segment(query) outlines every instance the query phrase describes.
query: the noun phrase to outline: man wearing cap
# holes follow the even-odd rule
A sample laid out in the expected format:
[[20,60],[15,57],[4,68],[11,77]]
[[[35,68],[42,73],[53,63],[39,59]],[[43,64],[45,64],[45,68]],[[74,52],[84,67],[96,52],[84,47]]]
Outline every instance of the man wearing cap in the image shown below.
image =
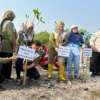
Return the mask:
[[67,36],[65,31],[64,33],[64,22],[60,21],[61,22],[58,22],[55,28],[55,29],[50,35],[48,47],[49,60],[48,67],[48,77],[49,79],[52,78],[52,70],[54,58],[57,56],[58,59],[59,71],[59,77],[62,81],[66,81],[66,78],[64,76],[65,60],[65,58],[63,57],[58,57],[57,54],[58,54],[58,50],[59,46],[65,46],[67,42]]

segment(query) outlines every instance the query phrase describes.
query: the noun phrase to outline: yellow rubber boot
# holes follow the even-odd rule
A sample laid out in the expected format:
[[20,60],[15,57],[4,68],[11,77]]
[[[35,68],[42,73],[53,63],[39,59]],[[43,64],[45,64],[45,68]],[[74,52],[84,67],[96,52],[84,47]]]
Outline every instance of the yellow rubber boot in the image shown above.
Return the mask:
[[64,66],[60,66],[60,74],[59,72],[60,75],[59,76],[62,81],[66,81],[67,80],[64,76],[64,68],[65,70]]
[[52,64],[48,64],[48,78],[51,79],[52,77],[52,67],[53,65]]

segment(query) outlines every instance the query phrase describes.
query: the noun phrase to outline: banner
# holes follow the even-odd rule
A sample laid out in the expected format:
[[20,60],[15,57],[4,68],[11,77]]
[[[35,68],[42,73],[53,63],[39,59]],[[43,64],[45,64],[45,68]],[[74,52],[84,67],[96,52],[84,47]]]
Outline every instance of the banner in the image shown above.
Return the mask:
[[90,48],[84,48],[83,51],[83,57],[92,57],[92,49]]
[[[32,49],[27,47],[21,46],[20,45],[19,50],[17,56],[24,59],[30,60],[34,60],[35,52],[36,51]],[[37,55],[36,54],[36,56],[37,56]]]
[[59,46],[58,52],[58,56],[67,57],[69,57],[70,52],[70,48],[69,47]]

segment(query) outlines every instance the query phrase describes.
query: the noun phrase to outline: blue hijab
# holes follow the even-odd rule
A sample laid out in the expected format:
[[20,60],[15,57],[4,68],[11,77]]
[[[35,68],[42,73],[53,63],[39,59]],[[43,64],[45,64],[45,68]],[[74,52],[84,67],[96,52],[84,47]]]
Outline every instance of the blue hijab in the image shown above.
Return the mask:
[[78,45],[83,44],[84,44],[84,41],[82,35],[77,32],[78,33],[74,33],[71,29],[71,31],[68,37],[68,43],[73,43]]

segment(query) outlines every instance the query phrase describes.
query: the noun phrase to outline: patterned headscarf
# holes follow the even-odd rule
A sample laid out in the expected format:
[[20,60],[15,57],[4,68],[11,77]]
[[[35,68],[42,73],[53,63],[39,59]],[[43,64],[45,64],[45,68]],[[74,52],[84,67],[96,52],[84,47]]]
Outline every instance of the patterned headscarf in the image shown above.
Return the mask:
[[64,32],[64,29],[60,29],[60,25],[64,25],[64,23],[65,22],[61,21],[57,23],[55,29],[55,30],[57,33],[61,33]]
[[5,12],[3,18],[1,22],[1,26],[0,24],[2,30],[2,27],[4,23],[4,21],[8,20],[13,21],[15,19],[15,15],[13,11],[9,10]]
[[33,30],[31,34],[32,34],[36,33],[34,31],[34,25],[32,21],[27,21],[24,27],[24,32],[27,33],[27,30],[31,27],[33,27]]

